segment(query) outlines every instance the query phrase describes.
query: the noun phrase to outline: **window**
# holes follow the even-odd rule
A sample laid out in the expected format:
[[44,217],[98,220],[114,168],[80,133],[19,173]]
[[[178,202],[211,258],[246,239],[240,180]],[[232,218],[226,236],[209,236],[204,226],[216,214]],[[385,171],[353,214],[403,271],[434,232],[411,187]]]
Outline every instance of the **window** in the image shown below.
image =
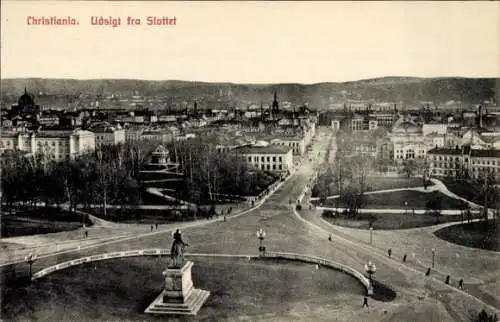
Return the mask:
[[267,164],[267,170],[270,170],[270,166],[271,165]]
[[267,162],[270,162],[270,157],[268,155],[267,160]]
[[261,157],[261,162],[264,162],[264,156]]
[[279,160],[279,162],[282,162],[282,157],[280,155]]
[[248,158],[248,162],[251,162],[251,158],[252,159],[250,155]]
[[276,156],[273,156],[272,159],[273,162],[276,162]]
[[276,170],[276,166],[274,163],[272,166],[272,170]]
[[279,170],[282,170],[282,166],[281,163],[278,167]]

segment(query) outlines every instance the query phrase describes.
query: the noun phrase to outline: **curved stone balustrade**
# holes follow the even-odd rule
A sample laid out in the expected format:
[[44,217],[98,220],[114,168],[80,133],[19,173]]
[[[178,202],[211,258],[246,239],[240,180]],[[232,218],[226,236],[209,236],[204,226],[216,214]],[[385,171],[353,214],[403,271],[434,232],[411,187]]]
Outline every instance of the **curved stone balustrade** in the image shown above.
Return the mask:
[[[356,278],[364,285],[367,290],[368,295],[373,295],[373,289],[368,279],[361,273],[346,265],[322,258],[308,255],[282,252],[265,252],[262,256],[233,254],[210,254],[186,253],[186,256],[227,257],[244,258],[272,258],[293,260],[322,265],[338,270],[342,271]],[[38,279],[54,272],[85,263],[115,258],[143,256],[170,256],[169,249],[144,249],[140,250],[122,251],[95,255],[79,258],[54,265],[41,270],[32,275],[32,280]]]
[[343,272],[352,276],[360,281],[366,289],[368,295],[373,295],[373,288],[370,282],[370,280],[361,273],[350,267],[346,265],[319,257],[300,254],[279,252],[270,252],[266,251],[263,255],[263,257],[268,258],[276,258],[281,259],[294,260],[311,263],[322,265],[334,269],[339,270]]

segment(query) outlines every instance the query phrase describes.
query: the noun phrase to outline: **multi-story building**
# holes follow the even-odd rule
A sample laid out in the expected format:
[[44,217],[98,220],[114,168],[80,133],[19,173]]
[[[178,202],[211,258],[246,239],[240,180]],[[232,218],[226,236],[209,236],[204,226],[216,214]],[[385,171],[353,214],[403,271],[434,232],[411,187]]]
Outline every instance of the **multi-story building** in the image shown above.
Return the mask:
[[89,130],[95,134],[96,147],[99,148],[106,145],[116,145],[125,143],[125,130],[120,127],[119,125],[115,127],[106,122],[102,122],[94,125]]
[[141,141],[142,140],[148,140],[161,142],[166,143],[171,141],[174,139],[174,135],[167,129],[158,129],[156,130],[147,130],[143,132],[140,136]]
[[397,117],[394,113],[372,113],[368,115],[370,116],[369,117],[376,120],[377,122],[377,127],[381,126],[385,127],[389,129],[392,128],[393,125]]
[[[471,176],[477,178],[482,176],[486,174],[492,174],[498,181],[500,178],[500,150],[486,149],[471,149],[469,157],[469,164],[465,164],[469,168],[469,172]],[[467,161],[466,158],[464,158],[464,161]]]
[[126,143],[127,142],[131,142],[140,140],[143,130],[142,128],[133,127],[129,127],[124,129],[124,134]]
[[233,153],[236,153],[244,158],[247,162],[249,164],[259,169],[279,173],[285,173],[292,170],[293,166],[293,153],[291,148],[285,146],[275,145],[270,145],[263,142],[257,142],[257,144],[238,147],[232,150]]
[[427,161],[429,165],[429,170],[431,175],[445,177],[454,177],[460,175],[469,176],[474,178],[478,178],[487,174],[492,174],[497,180],[500,179],[500,150],[486,149],[474,149],[467,146],[459,148],[458,145],[455,149],[443,148],[435,148],[427,152]]
[[424,159],[428,150],[437,147],[442,147],[446,145],[446,134],[439,134],[435,132],[424,135],[422,127],[411,121],[401,119],[395,123],[391,133],[388,134],[388,140],[379,142],[385,146],[385,150],[390,149],[393,151],[388,153],[395,161],[400,162],[404,160],[420,159]]
[[287,136],[279,137],[270,140],[270,144],[276,145],[283,146],[291,148],[294,155],[302,155],[306,152],[306,147],[305,138],[300,135],[296,135],[298,136],[285,137]]
[[76,130],[74,131],[48,131],[16,133],[7,133],[3,132],[0,137],[0,150],[2,154],[6,150],[16,150],[23,151],[30,155],[44,154],[57,161],[70,158],[74,158],[85,153],[95,150],[95,138],[94,133],[88,131]]

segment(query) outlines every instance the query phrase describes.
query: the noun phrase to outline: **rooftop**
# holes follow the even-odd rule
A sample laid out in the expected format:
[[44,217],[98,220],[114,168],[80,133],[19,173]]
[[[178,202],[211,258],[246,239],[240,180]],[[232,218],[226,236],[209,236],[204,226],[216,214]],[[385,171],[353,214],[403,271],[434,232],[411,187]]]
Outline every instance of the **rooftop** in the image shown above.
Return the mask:
[[285,154],[287,153],[292,149],[289,147],[277,145],[259,146],[248,145],[239,147],[231,150],[240,154]]
[[438,154],[455,155],[462,155],[462,149],[452,148],[433,148],[426,153],[429,154]]
[[485,149],[478,150],[480,149],[475,149],[471,150],[471,157],[479,157],[496,158],[500,158],[500,150]]

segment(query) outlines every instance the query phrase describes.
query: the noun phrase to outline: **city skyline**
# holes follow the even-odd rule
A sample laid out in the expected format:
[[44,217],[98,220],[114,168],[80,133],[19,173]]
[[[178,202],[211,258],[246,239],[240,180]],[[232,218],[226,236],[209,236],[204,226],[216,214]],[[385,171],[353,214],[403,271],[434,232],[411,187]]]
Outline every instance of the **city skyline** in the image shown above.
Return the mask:
[[[467,3],[387,3],[382,2],[366,3],[324,2],[306,3],[288,2],[244,3],[225,2],[219,6],[209,3],[146,2],[139,5],[134,2],[55,2],[7,2],[2,7],[2,78],[115,79],[174,80],[245,84],[344,82],[385,77],[459,77],[476,78],[500,76],[500,32],[498,28],[500,7],[498,3],[483,2]],[[73,17],[79,21],[79,26],[40,26],[26,25],[27,16],[44,17]],[[149,15],[176,17],[176,26],[126,26],[127,16],[140,17],[144,23]],[[99,16],[121,18],[121,27],[90,26],[90,17]]]

